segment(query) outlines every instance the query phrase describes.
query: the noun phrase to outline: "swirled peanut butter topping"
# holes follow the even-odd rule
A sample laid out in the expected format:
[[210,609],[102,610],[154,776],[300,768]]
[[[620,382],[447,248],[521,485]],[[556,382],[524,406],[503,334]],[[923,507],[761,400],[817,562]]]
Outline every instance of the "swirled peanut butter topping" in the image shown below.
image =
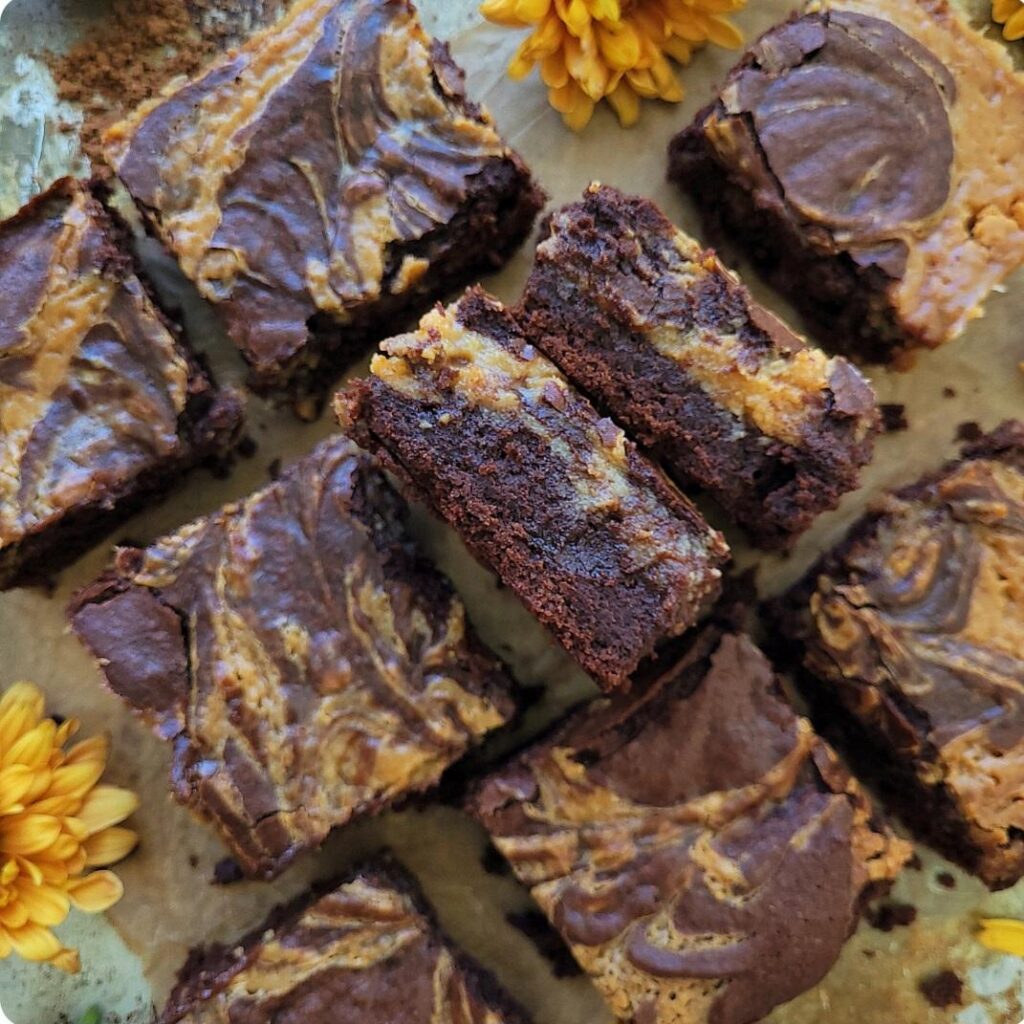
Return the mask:
[[95,499],[96,492],[116,493],[141,473],[182,450],[178,426],[188,396],[189,366],[137,279],[125,267],[125,257],[112,252],[104,211],[86,189],[63,182],[33,207],[5,224],[0,236],[0,275],[7,315],[0,316],[0,548],[13,545],[75,507]]
[[[1019,797],[1024,785],[1024,432],[1017,424],[1015,445],[1008,443],[1005,457],[976,457],[955,465],[934,479],[887,499],[869,538],[852,544],[839,558],[837,572],[821,576],[810,605],[813,627],[811,658],[827,678],[846,679],[858,687],[857,703],[869,716],[874,708],[913,707],[917,724],[908,730],[903,742],[917,752],[919,769],[929,784],[944,784],[956,797],[968,817],[997,844],[1007,844],[1010,830],[1024,829],[1024,812]],[[1012,441],[1014,425],[1003,430]]]
[[[113,688],[146,713],[161,734],[175,741],[175,787],[179,798],[215,823],[250,874],[275,875],[302,849],[315,845],[355,814],[382,807],[400,795],[429,787],[469,746],[506,721],[511,709],[503,674],[468,635],[464,608],[441,578],[418,566],[402,532],[403,506],[367,457],[344,438],[329,439],[272,486],[139,552],[122,551],[117,564],[126,593],[77,612],[74,627],[102,660]],[[125,629],[152,634],[168,612],[172,621],[165,667],[129,669],[116,644]],[[162,693],[143,689],[147,674],[162,680]],[[167,693],[177,663],[181,687]]]
[[907,328],[925,344],[936,346],[959,334],[970,319],[981,315],[981,304],[991,289],[1024,262],[1024,159],[1018,140],[1024,132],[1024,80],[1003,48],[970,27],[950,4],[919,5],[901,0],[824,0],[809,5],[807,15],[774,28],[753,47],[752,59],[723,94],[722,103],[705,125],[708,140],[758,190],[759,200],[795,219],[812,244],[826,254],[847,253],[858,265],[875,267],[892,279],[892,300]]
[[[715,403],[736,417],[742,427],[795,446],[803,446],[819,432],[822,419],[833,400],[833,391],[857,389],[856,441],[862,440],[873,427],[871,387],[842,358],[829,358],[821,350],[810,347],[766,311],[752,308],[752,300],[744,297],[738,279],[710,252],[702,249],[697,242],[662,218],[661,230],[655,230],[649,222],[636,231],[617,223],[614,244],[633,258],[633,273],[617,272],[606,263],[596,270],[588,260],[586,241],[577,240],[579,208],[572,205],[553,216],[550,235],[538,247],[538,259],[554,264],[602,307],[610,310],[616,322],[624,320],[660,353],[683,369]],[[590,185],[590,193],[600,193],[601,185]],[[730,282],[734,287],[723,291],[722,281]]]
[[871,828],[867,802],[830,751],[772,690],[772,672],[761,654],[744,638],[707,634],[675,676],[634,697],[600,702],[482,786],[475,805],[494,839],[620,1018],[680,1024],[705,1019],[727,1024],[755,1019],[814,984],[835,960],[855,918],[858,896],[869,881],[892,877],[909,854],[905,845]]
[[422,319],[418,332],[385,341],[371,363],[372,374],[402,396],[432,406],[452,404],[449,424],[467,410],[483,410],[495,416],[497,422],[509,420],[523,425],[539,438],[565,468],[567,479],[571,482],[581,516],[614,516],[621,510],[620,531],[628,541],[628,558],[633,569],[665,570],[667,582],[673,561],[688,566],[700,545],[708,544],[710,531],[700,536],[671,515],[661,496],[638,483],[631,466],[625,433],[610,420],[599,417],[572,387],[558,368],[520,337],[507,343],[468,327],[460,321],[458,303],[444,310],[437,308]]
[[500,1024],[520,1017],[507,1017],[495,1006],[489,1005],[411,895],[386,872],[370,868],[318,900],[291,921],[265,934],[256,946],[236,954],[223,973],[207,985],[209,997],[183,1014],[164,1014],[164,1024],[221,1024],[226,1021],[275,1021],[284,1024],[311,1024],[342,1019],[355,1024]]
[[287,358],[306,343],[308,319],[320,311],[345,324],[356,307],[415,284],[430,262],[415,254],[395,268],[389,262],[393,245],[417,240],[451,219],[467,195],[469,183],[488,160],[509,155],[488,116],[467,104],[451,74],[439,69],[436,54],[410,4],[375,0],[298,0],[279,23],[261,32],[195,82],[174,89],[110,130],[107,140],[111,160],[131,192],[152,213],[161,236],[208,300],[229,304],[228,326],[235,339],[255,362]]

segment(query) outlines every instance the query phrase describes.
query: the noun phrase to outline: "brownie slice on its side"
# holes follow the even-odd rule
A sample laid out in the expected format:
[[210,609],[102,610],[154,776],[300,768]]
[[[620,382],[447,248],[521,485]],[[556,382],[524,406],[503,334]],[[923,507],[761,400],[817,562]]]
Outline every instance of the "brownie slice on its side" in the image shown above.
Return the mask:
[[428,38],[408,0],[296,0],[279,22],[258,33],[195,80],[148,104],[106,134],[107,156],[151,225],[207,299],[218,306],[229,334],[251,366],[253,384],[261,390],[289,388],[321,395],[336,369],[359,355],[363,344],[405,327],[405,317],[424,311],[431,300],[503,264],[527,234],[544,199],[522,161],[500,138],[489,115],[466,98],[462,74],[445,46]]
[[0,226],[0,589],[43,578],[64,567],[94,541],[162,492],[193,463],[225,454],[235,442],[242,415],[241,402],[233,392],[219,392],[152,301],[134,266],[129,229],[105,206],[102,188],[63,178]]
[[879,418],[872,390],[860,373],[842,358],[831,358],[809,346],[758,304],[717,258],[675,227],[652,202],[593,184],[579,201],[552,214],[537,250],[536,263],[517,314],[525,332],[596,405],[609,413],[681,483],[705,487],[762,547],[786,547],[823,511],[834,508],[844,493],[856,488],[860,468],[869,461]]
[[1024,574],[1024,423],[1010,422],[965,448],[964,457],[924,480],[885,497],[799,585],[772,606],[781,636],[802,654],[805,691],[824,728],[831,727],[846,744],[856,767],[871,777],[920,836],[994,888],[1006,887],[1024,876]]
[[852,356],[888,362],[919,346],[936,347],[960,335],[993,289],[1024,262],[1024,82],[1003,46],[972,28],[946,0],[826,0],[764,34],[734,69],[718,96],[670,146],[670,175],[694,196],[710,230],[738,237],[767,276],[806,314],[823,340]]
[[866,895],[889,884],[909,857],[910,847],[874,821],[867,797],[841,766],[833,752],[781,696],[769,662],[745,636],[708,628],[675,666],[632,694],[601,699],[572,714],[556,730],[480,783],[469,805],[604,996],[618,1019],[638,1024],[750,1024],[817,983],[831,967],[857,923]]
[[635,448],[613,422],[602,418],[553,365],[529,344],[509,312],[478,288],[446,310],[438,309],[423,319],[418,332],[386,341],[371,365],[372,377],[354,382],[336,401],[341,421],[361,443],[375,451],[458,531],[472,552],[501,578],[567,649],[606,688],[620,687],[660,642],[689,628],[715,599],[728,549],[695,509]]
[[303,850],[319,845],[332,828],[434,785],[444,770],[513,713],[509,679],[471,633],[463,607],[444,578],[422,562],[402,526],[405,507],[370,457],[343,437],[327,440],[270,486],[143,549],[120,549],[111,571],[74,597],[69,613],[73,629],[98,660],[109,687],[174,747],[173,791],[178,800],[216,825],[247,876],[274,878]]
[[278,911],[235,946],[197,949],[185,964],[158,1024],[212,1024],[220,1021],[287,1024],[436,1024],[443,1021],[473,1024],[530,1024],[528,1015],[482,966],[459,949],[442,933],[415,880],[388,857],[380,857],[362,867],[340,883],[317,889]]

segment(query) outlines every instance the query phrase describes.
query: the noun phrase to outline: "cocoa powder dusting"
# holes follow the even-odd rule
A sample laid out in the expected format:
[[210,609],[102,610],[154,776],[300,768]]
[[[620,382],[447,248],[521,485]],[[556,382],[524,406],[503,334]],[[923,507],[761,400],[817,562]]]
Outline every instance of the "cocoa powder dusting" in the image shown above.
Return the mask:
[[158,94],[162,87],[177,76],[192,77],[219,53],[243,41],[254,30],[277,19],[288,5],[284,0],[149,0],[144,5],[135,0],[113,0],[108,12],[65,54],[45,54],[61,99],[81,107],[85,116],[80,135],[82,148],[97,171],[103,169],[101,138],[104,130],[146,100]]

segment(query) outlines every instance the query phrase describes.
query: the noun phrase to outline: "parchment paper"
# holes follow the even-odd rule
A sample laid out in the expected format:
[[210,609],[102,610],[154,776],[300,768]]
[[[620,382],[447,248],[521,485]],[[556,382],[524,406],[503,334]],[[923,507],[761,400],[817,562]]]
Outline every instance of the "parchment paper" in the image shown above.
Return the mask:
[[[74,915],[62,934],[83,948],[83,976],[72,980],[48,969],[0,961],[0,1002],[15,1024],[51,1024],[96,1002],[125,1021],[147,1021],[152,1003],[160,1005],[188,948],[196,943],[233,940],[259,921],[270,906],[381,845],[390,845],[417,874],[452,935],[492,968],[543,1024],[605,1024],[611,1019],[585,978],[557,980],[532,941],[505,922],[506,912],[530,907],[525,893],[513,880],[484,871],[482,832],[455,809],[406,810],[346,829],[274,884],[210,885],[213,867],[225,852],[213,835],[168,798],[169,753],[102,690],[96,669],[65,629],[63,609],[69,594],[103,568],[111,546],[105,542],[65,573],[53,594],[22,590],[0,596],[0,687],[24,677],[43,685],[54,711],[80,717],[87,732],[106,729],[113,735],[112,780],[135,787],[143,801],[133,823],[142,835],[141,849],[118,869],[128,892],[106,921]],[[917,906],[917,922],[886,934],[863,925],[826,981],[769,1018],[775,1024],[941,1024],[1017,1024],[1024,1015],[1024,961],[987,953],[973,941],[971,928],[979,914],[1024,916],[1024,886],[996,896],[922,848],[920,870],[907,871],[894,896]],[[667,140],[689,120],[736,58],[731,52],[707,50],[685,72],[688,99],[680,106],[647,106],[640,127],[626,132],[603,110],[581,137],[570,134],[547,105],[540,83],[511,84],[503,73],[517,35],[481,23],[474,0],[420,0],[426,23],[452,41],[455,56],[468,69],[471,94],[489,104],[506,136],[520,149],[556,203],[573,200],[593,178],[654,198],[683,227],[701,237],[694,212],[664,179]],[[871,372],[882,401],[905,403],[910,430],[883,437],[861,490],[820,520],[789,559],[756,557],[726,525],[739,565],[756,563],[763,592],[775,592],[797,577],[823,547],[834,542],[877,490],[912,479],[953,453],[955,425],[968,419],[990,428],[1024,407],[1024,275],[1018,275],[960,341],[920,358],[910,373]],[[72,135],[56,131],[57,122],[76,122],[76,111],[55,102],[52,79],[34,53],[72,38],[104,5],[70,0],[14,0],[0,26],[0,214],[5,216],[59,173],[79,167]],[[481,634],[506,658],[522,684],[543,684],[546,697],[528,713],[523,731],[530,734],[593,688],[509,595],[467,556],[451,532],[418,511],[413,526],[428,550],[454,579]],[[253,399],[248,423],[259,450],[224,482],[196,474],[164,504],[135,519],[116,535],[144,542],[266,482],[270,460],[292,461],[332,428],[330,418],[305,426]],[[244,369],[212,316],[153,243],[143,249],[166,298],[182,310],[192,340],[209,354],[221,380],[240,381]],[[965,981],[965,1007],[930,1008],[916,987],[924,976],[948,967]],[[749,39],[799,5],[786,0],[755,0],[737,19]],[[504,299],[514,300],[530,267],[528,249],[486,285]],[[731,252],[723,253],[757,294],[784,316],[791,313]],[[982,23],[987,0],[962,0]],[[935,881],[944,870],[956,878],[953,890]]]

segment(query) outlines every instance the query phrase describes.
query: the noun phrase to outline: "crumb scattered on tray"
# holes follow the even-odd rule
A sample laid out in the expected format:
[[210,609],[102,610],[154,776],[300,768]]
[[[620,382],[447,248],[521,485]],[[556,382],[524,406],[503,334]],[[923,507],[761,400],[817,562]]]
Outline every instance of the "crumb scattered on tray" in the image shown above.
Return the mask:
[[907,927],[915,922],[917,915],[917,910],[913,905],[896,902],[886,902],[869,908],[865,916],[872,927],[883,932],[890,932],[899,927]]
[[956,889],[956,878],[949,872],[943,871],[938,874],[936,878],[939,885],[947,889]]
[[954,388],[947,386],[943,388],[942,394],[946,398],[952,398],[956,397],[957,392]]
[[963,1005],[963,983],[959,977],[954,971],[946,969],[938,972],[922,980],[919,985],[919,989],[929,1003],[933,1006],[940,1009]]
[[908,429],[909,425],[906,415],[906,409],[904,405],[899,403],[881,403],[879,407],[882,419],[883,430],[887,433],[902,431]]
[[972,443],[977,441],[983,436],[984,432],[978,423],[974,421],[967,421],[959,425],[957,429],[956,437],[958,441]]
[[241,867],[233,857],[225,857],[216,863],[214,867],[212,883],[216,885],[229,885],[242,881],[244,877]]

